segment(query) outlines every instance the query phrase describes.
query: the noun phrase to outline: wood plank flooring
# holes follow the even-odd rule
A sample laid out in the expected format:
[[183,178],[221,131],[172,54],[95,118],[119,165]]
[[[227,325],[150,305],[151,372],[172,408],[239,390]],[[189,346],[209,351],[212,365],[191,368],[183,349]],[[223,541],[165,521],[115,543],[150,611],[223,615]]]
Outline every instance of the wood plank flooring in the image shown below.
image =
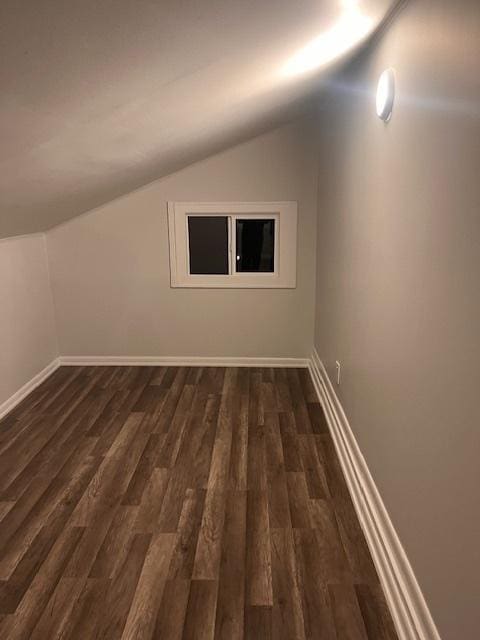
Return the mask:
[[58,370],[0,423],[0,638],[7,640],[94,639],[246,639],[395,640],[396,634],[329,435],[325,419],[306,370],[289,369],[154,367],[65,367]]

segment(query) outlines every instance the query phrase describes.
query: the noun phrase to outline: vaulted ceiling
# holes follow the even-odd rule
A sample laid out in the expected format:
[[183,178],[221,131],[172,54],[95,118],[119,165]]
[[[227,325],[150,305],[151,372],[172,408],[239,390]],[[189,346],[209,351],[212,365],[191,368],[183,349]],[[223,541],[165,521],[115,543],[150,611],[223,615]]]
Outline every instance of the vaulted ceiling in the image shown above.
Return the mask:
[[325,73],[367,39],[396,2],[390,0],[161,0],[1,0],[0,11],[0,237],[43,230],[90,209],[224,147],[250,136],[291,115],[308,95],[317,90]]

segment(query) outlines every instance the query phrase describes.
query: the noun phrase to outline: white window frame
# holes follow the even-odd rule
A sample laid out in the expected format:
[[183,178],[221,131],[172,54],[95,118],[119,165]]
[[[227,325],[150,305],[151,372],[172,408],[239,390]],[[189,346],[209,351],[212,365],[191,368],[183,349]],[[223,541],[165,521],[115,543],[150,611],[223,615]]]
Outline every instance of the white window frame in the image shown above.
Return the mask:
[[[297,219],[297,202],[247,202],[243,203],[231,202],[205,203],[191,202],[167,202],[168,217],[171,283],[171,287],[198,288],[296,288]],[[202,275],[189,273],[189,251],[188,218],[193,216],[227,216],[229,227],[229,274]],[[235,222],[237,218],[246,219],[275,219],[274,258],[274,273],[258,272],[252,273],[236,272],[236,227]]]

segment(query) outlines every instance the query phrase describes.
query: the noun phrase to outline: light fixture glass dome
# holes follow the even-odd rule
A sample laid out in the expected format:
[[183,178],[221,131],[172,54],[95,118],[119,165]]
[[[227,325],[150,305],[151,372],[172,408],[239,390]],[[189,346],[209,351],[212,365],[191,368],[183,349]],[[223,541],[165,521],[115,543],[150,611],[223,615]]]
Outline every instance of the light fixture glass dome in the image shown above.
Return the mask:
[[386,69],[381,75],[378,82],[376,96],[376,111],[379,118],[386,122],[390,120],[393,108],[395,89],[395,82],[393,69]]

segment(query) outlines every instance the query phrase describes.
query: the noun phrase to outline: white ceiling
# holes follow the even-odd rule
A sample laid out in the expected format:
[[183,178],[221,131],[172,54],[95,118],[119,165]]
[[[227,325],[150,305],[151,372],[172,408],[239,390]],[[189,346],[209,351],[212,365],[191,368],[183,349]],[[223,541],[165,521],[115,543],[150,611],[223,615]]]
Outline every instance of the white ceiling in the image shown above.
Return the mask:
[[[303,98],[316,89],[324,71],[363,42],[385,16],[395,0],[163,0],[1,0],[0,15],[0,237],[43,230],[101,204],[228,145],[251,136],[289,116]],[[305,73],[295,73],[302,64],[313,60],[319,65]],[[298,57],[293,57],[316,38],[317,42]]]

